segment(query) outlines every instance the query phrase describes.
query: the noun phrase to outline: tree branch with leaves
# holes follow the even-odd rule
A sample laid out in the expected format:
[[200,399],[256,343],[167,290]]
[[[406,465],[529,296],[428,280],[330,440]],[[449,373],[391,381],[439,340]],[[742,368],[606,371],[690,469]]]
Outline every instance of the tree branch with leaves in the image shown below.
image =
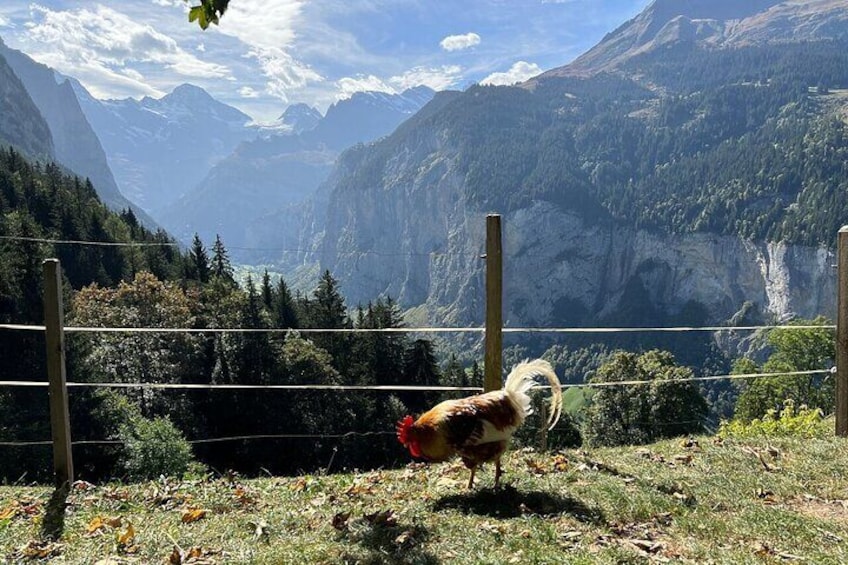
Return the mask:
[[[200,0],[200,5],[191,6],[189,12],[189,22],[197,22],[200,27],[205,30],[211,24],[218,25],[220,19],[226,11],[230,0]],[[190,0],[184,0],[187,4]]]

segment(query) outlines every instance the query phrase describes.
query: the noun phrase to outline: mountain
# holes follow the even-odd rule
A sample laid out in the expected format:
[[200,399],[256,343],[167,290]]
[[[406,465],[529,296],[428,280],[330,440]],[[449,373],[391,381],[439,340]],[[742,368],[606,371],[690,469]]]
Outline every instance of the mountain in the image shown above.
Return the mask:
[[848,38],[848,19],[844,2],[837,0],[747,0],[743,2],[736,0],[656,0],[643,12],[608,35],[596,46],[570,64],[547,73],[548,76],[574,75],[615,69],[632,57],[668,48],[696,47],[712,49],[743,48],[747,46],[804,41],[836,40]]
[[6,61],[4,57],[0,54],[0,145],[10,145],[25,153],[28,157],[49,160],[54,158],[54,150],[52,137],[49,127],[25,88]]
[[200,87],[186,84],[176,87],[171,93],[159,99],[150,98],[101,101],[93,97],[76,81],[71,81],[83,110],[102,142],[110,165],[124,193],[147,211],[157,217],[187,191],[203,178],[215,163],[229,154],[240,142],[255,136],[255,129],[248,127],[250,117],[236,109],[216,100]]
[[[504,215],[505,321],[512,326],[719,324],[731,320],[762,321],[834,313],[833,236],[848,215],[848,47],[845,2],[787,1],[657,1],[574,62],[515,87],[476,87],[425,108],[384,140],[345,151],[326,184],[327,205],[308,220],[297,244],[301,261],[298,271],[279,257],[289,276],[329,269],[342,283],[344,295],[354,304],[387,293],[409,309],[411,323],[464,326],[482,323],[484,216],[492,211]],[[694,35],[665,33],[688,20],[704,27]]]
[[[283,121],[304,123],[304,130],[270,134],[243,143],[228,157],[215,166],[201,182],[161,215],[161,220],[172,233],[187,242],[196,232],[205,240],[213,240],[216,234],[222,234],[235,259],[248,262],[264,261],[273,249],[287,248],[295,241],[304,204],[327,177],[341,151],[357,143],[365,143],[390,133],[431,99],[435,92],[425,87],[418,87],[395,95],[363,91],[332,105],[324,116],[311,127],[306,125],[314,114],[308,107],[292,107],[283,116]],[[247,253],[237,247],[267,248],[268,252]]]
[[[0,52],[25,88],[49,127],[53,140],[55,159],[76,174],[90,179],[103,202],[112,209],[119,210],[132,207],[132,203],[120,192],[107,162],[105,154],[99,140],[82,111],[71,82],[48,67],[34,61],[26,55],[10,48],[0,41]],[[139,216],[148,226],[154,223],[136,207]]]
[[301,103],[290,105],[280,117],[279,121],[281,126],[286,129],[295,134],[299,134],[314,128],[320,121],[322,116],[318,110],[306,104]]

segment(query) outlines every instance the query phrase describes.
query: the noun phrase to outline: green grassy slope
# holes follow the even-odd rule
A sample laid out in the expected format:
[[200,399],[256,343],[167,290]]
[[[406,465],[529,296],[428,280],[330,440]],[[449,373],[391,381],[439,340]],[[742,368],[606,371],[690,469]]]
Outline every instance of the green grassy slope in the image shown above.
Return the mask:
[[56,543],[38,542],[51,490],[40,487],[0,487],[0,561],[14,562],[41,553],[66,563],[221,563],[635,563],[662,562],[691,563],[848,563],[848,451],[844,440],[719,441],[704,436],[694,441],[673,440],[643,447],[552,453],[512,452],[506,461],[506,488],[493,492],[491,468],[479,473],[477,489],[466,491],[467,472],[457,463],[434,465],[413,464],[402,470],[249,480],[232,477],[76,488],[69,498],[63,534]]

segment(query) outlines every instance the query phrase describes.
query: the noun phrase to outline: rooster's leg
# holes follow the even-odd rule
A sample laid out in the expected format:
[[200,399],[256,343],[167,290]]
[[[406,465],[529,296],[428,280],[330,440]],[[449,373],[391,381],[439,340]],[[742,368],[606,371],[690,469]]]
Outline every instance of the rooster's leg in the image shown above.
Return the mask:
[[472,467],[471,468],[471,473],[469,481],[468,486],[469,491],[473,486],[476,470],[476,466]]
[[497,458],[495,462],[495,475],[494,484],[495,488],[498,488],[500,478],[502,474],[501,463],[501,459]]

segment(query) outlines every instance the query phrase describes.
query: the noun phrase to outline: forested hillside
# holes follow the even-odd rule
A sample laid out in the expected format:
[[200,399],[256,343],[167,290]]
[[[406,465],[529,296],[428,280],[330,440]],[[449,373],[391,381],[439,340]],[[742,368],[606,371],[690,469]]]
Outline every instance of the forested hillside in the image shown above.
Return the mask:
[[[550,201],[591,221],[605,221],[667,233],[706,232],[811,245],[833,245],[835,232],[848,213],[845,199],[848,144],[843,113],[848,101],[848,42],[834,42],[752,47],[721,51],[682,47],[634,58],[618,72],[590,76],[543,76],[521,87],[473,87],[439,111],[406,127],[375,146],[356,149],[342,161],[349,167],[337,175],[336,198],[344,198],[344,192],[366,190],[387,180],[385,165],[396,166],[392,157],[408,151],[426,131],[451,141],[437,151],[464,177],[463,194],[474,209],[507,212],[528,206],[535,199]],[[391,187],[413,184],[416,167],[391,172]]]
[[[338,283],[328,272],[311,295],[292,294],[283,280],[247,281],[242,288],[236,283],[225,246],[218,238],[209,252],[199,238],[184,255],[165,232],[152,233],[140,226],[131,212],[115,214],[100,203],[90,182],[64,174],[57,165],[28,162],[14,149],[0,151],[0,324],[42,324],[42,259],[58,256],[66,274],[66,325],[117,327],[219,328],[382,328],[402,325],[399,309],[390,298],[350,309],[339,292]],[[332,392],[157,391],[132,389],[125,392],[73,388],[70,400],[74,440],[121,440],[122,446],[85,445],[74,448],[79,475],[90,478],[125,475],[137,478],[183,468],[193,458],[183,437],[202,439],[237,435],[286,434],[304,438],[208,444],[196,447],[194,453],[201,461],[221,469],[291,471],[323,465],[333,457],[337,465],[369,465],[389,462],[400,452],[393,439],[383,435],[403,412],[419,410],[437,398],[433,395],[343,394]],[[455,362],[442,371],[431,343],[394,334],[312,335],[278,333],[142,334],[68,334],[68,381],[86,382],[238,384],[465,385],[480,374],[467,375]],[[45,388],[0,387],[0,442],[38,441],[50,438]],[[0,329],[0,380],[45,381],[43,333]],[[2,446],[0,477],[38,479],[48,477],[50,446]],[[313,435],[333,437],[352,431],[366,434],[344,440],[341,452]],[[150,460],[150,446],[160,446],[165,460]],[[83,245],[87,242],[126,243],[134,246]]]

